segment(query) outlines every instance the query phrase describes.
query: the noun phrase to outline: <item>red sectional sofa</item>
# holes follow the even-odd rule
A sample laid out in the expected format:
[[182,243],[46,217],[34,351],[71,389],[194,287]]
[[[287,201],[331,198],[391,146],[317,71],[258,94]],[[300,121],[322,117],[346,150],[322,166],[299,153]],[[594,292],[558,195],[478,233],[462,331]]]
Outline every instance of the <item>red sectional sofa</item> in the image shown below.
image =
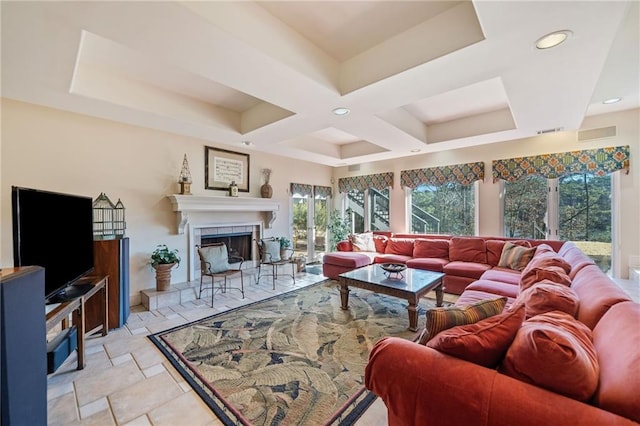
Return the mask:
[[337,244],[337,252],[325,254],[323,261],[323,275],[333,279],[338,279],[339,274],[371,263],[403,263],[412,268],[422,269],[445,273],[444,282],[445,292],[460,295],[468,285],[479,279],[488,270],[504,271],[505,269],[498,266],[503,247],[506,241],[518,242],[531,247],[546,244],[559,251],[564,241],[534,240],[518,240],[500,237],[456,237],[444,235],[422,234],[401,234],[377,233],[373,236],[375,251],[354,251],[354,246],[351,241],[342,241]]
[[[556,251],[540,244],[533,258],[521,272],[489,267],[474,282],[467,285],[453,308],[468,309],[478,302],[504,297],[508,300],[502,313],[477,322],[440,331],[423,344],[399,338],[387,337],[377,342],[371,352],[365,375],[366,387],[380,397],[387,406],[389,425],[637,425],[640,420],[640,307],[571,242],[567,242]],[[487,354],[493,354],[494,360],[486,362]],[[493,265],[488,258],[487,263],[473,262],[482,265]],[[449,259],[443,270],[455,260]],[[477,265],[467,271],[479,271]]]

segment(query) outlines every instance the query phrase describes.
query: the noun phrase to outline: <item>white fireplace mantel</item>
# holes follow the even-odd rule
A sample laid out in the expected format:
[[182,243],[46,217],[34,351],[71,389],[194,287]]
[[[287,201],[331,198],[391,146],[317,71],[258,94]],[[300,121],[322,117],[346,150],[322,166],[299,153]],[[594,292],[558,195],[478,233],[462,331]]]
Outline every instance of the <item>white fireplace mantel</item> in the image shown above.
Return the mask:
[[177,214],[177,228],[179,234],[184,234],[187,225],[189,221],[189,214],[193,212],[267,212],[268,220],[266,227],[270,229],[280,208],[279,202],[264,198],[216,196],[181,195],[175,194],[167,196],[172,204],[173,209]]

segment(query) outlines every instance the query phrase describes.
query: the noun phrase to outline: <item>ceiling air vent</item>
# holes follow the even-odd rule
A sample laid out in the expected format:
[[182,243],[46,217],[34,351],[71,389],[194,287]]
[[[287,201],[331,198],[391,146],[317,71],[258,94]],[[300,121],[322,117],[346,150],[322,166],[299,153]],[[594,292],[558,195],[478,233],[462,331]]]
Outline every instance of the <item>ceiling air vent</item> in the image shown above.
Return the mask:
[[542,130],[537,131],[538,136],[539,135],[551,133],[559,132],[563,130],[563,127],[556,127],[558,128],[554,128]]
[[617,129],[616,126],[609,126],[611,127],[596,128],[594,129],[582,130],[578,132],[578,142],[590,140],[606,138],[611,137],[615,137],[617,133]]
[[354,165],[349,165],[348,167],[348,171],[359,171],[360,169],[360,164],[356,164]]

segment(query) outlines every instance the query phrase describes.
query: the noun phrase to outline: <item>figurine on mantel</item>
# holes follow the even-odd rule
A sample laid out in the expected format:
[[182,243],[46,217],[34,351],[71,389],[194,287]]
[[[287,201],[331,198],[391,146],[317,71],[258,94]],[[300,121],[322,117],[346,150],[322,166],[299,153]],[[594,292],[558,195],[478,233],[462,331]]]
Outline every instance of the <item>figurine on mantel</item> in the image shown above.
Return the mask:
[[270,184],[269,184],[272,171],[271,169],[265,168],[267,169],[262,169],[262,173],[264,177],[265,181],[265,182],[261,187],[261,197],[264,198],[271,198],[273,194],[273,190]]
[[187,195],[191,195],[190,188],[192,181],[186,154],[184,154],[184,157],[178,183],[180,184],[180,194]]
[[238,187],[234,180],[232,181],[229,187],[229,196],[234,197],[238,197]]

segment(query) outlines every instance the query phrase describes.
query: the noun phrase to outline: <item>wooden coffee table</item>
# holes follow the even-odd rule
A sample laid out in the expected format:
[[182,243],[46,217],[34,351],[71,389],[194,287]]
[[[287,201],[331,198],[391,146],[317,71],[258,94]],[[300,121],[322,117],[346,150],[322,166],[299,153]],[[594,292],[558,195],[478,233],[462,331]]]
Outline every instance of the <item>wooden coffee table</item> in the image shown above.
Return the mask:
[[410,268],[405,269],[401,274],[387,274],[378,264],[374,264],[343,273],[339,275],[341,299],[341,309],[348,310],[349,287],[355,287],[403,299],[408,301],[409,330],[417,332],[418,317],[417,306],[420,298],[427,294],[430,290],[435,290],[437,306],[442,306],[444,289],[442,280],[445,274],[441,273]]

